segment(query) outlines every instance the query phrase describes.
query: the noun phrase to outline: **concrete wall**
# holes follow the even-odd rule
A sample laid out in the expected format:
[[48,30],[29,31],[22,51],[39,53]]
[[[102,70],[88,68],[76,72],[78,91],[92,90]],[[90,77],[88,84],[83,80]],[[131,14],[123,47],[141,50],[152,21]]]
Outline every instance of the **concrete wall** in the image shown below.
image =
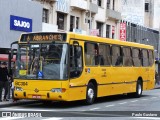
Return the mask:
[[32,19],[32,32],[39,31],[43,30],[42,29],[42,5],[39,4],[32,1],[24,0],[0,0],[0,48],[9,48],[11,43],[14,41],[17,41],[19,39],[20,35],[23,31],[20,31],[10,30],[10,15],[12,15],[27,18]]
[[154,13],[153,24],[153,28],[157,30],[159,30],[160,26],[160,0],[155,0],[154,3]]

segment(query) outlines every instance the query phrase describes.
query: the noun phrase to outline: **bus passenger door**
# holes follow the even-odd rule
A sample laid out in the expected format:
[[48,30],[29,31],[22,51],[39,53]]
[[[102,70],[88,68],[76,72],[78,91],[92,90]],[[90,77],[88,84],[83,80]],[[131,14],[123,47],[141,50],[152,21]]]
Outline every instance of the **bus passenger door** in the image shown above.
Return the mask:
[[79,42],[71,41],[71,45],[69,47],[70,51],[69,58],[69,76],[70,80],[69,83],[70,87],[69,94],[71,100],[74,100],[83,99],[84,95],[84,90],[82,90],[86,87],[84,87],[85,83],[84,82],[82,77],[81,79],[82,70],[83,72],[82,51],[82,47]]

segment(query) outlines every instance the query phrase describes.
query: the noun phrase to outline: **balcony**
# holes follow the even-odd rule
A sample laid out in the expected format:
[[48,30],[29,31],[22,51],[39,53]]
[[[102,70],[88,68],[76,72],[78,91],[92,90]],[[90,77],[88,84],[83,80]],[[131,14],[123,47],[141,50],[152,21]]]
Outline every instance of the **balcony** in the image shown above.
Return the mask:
[[77,9],[83,10],[87,10],[87,1],[83,0],[71,0],[71,5],[70,6]]
[[96,14],[97,12],[98,14],[98,5],[91,2],[90,3],[90,10],[91,12]]
[[42,23],[42,32],[57,32],[58,30],[58,26],[56,25],[51,24],[47,23]]
[[107,9],[106,13],[106,17],[108,17],[110,19],[117,20],[121,20],[121,13],[114,10],[108,9]]

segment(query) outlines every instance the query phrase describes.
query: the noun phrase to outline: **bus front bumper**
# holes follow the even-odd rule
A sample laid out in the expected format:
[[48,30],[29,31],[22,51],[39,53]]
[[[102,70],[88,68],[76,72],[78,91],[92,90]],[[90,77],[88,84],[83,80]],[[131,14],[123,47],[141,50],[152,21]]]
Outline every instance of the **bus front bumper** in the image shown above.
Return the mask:
[[61,93],[57,92],[45,91],[40,91],[36,93],[35,91],[16,91],[15,89],[14,94],[14,98],[17,99],[26,99],[41,100],[45,100],[60,101],[68,101],[67,98],[67,92]]

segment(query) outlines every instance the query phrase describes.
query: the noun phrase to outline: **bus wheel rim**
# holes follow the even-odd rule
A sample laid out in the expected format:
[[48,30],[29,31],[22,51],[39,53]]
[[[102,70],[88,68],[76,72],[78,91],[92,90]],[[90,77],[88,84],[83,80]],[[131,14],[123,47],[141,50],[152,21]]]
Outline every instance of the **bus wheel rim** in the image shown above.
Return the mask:
[[88,97],[91,99],[93,99],[94,95],[94,90],[90,88],[89,90],[88,88]]
[[138,93],[140,96],[142,89],[140,83],[138,86]]

